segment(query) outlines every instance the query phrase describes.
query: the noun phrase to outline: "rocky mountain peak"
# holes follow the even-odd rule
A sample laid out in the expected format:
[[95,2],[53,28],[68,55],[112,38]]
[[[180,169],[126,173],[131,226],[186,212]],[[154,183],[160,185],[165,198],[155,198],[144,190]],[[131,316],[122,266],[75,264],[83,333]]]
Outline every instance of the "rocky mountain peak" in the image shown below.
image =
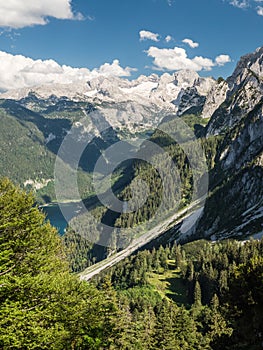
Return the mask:
[[249,69],[251,70],[258,75],[261,76],[263,75],[263,67],[262,62],[263,64],[263,47],[256,49],[255,52],[245,55],[241,57],[233,74],[233,76],[235,76],[239,74],[243,69]]
[[189,70],[185,69],[187,70],[182,70],[175,73],[174,74],[174,81],[175,85],[180,86],[184,88],[194,85],[195,81],[198,80],[199,76],[199,75],[197,72]]
[[248,76],[253,75],[254,77],[263,78],[263,47],[259,48],[255,51],[255,52],[242,56],[239,61],[233,74],[229,77],[227,81],[229,85],[229,89],[232,90],[236,90],[244,81]]
[[[146,106],[158,111],[165,110],[174,113],[177,111],[181,97],[186,89],[189,99],[196,100],[197,95],[206,96],[216,81],[211,78],[202,78],[195,72],[188,70],[182,70],[173,74],[165,73],[160,76],[156,74],[152,74],[148,76],[143,75],[133,80],[124,79],[116,77],[97,76],[88,81],[77,84],[52,84],[10,91],[1,95],[1,98],[19,100],[28,97],[32,94],[40,99],[47,99],[52,95],[56,96],[59,98],[64,97],[76,101],[86,101],[98,105],[107,103],[116,104],[122,103]],[[194,99],[190,95],[193,90]],[[192,86],[195,89],[191,90]]]

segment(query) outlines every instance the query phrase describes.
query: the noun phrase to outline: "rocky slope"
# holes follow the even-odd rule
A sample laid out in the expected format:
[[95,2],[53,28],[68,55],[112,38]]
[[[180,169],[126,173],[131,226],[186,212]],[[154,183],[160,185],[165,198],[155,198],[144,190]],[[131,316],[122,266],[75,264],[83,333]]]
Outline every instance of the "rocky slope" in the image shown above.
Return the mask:
[[263,170],[262,166],[263,150],[263,47],[253,53],[242,57],[237,66],[232,76],[228,78],[226,82],[222,82],[221,86],[224,93],[227,85],[227,92],[225,100],[213,114],[206,128],[206,138],[220,140],[215,159],[215,166],[211,173],[211,192],[205,208],[204,214],[197,227],[196,232],[199,236],[205,236],[214,239],[229,237],[245,237],[250,235],[263,233]]

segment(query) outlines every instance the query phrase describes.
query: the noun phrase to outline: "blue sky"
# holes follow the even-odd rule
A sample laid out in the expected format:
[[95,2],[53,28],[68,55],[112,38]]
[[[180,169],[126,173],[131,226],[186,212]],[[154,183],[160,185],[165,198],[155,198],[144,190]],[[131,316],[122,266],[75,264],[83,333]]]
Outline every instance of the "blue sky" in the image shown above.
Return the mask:
[[[12,0],[0,0],[0,61],[0,90],[33,85],[47,81],[49,73],[54,82],[69,82],[74,73],[80,81],[90,74],[110,74],[134,78],[141,74],[172,72],[182,68],[191,68],[197,70],[200,75],[227,76],[231,74],[239,57],[263,45],[263,0],[117,0],[23,0]],[[72,70],[71,67],[88,69],[86,71]],[[19,60],[16,55],[21,55]],[[68,67],[60,69],[64,65]]]

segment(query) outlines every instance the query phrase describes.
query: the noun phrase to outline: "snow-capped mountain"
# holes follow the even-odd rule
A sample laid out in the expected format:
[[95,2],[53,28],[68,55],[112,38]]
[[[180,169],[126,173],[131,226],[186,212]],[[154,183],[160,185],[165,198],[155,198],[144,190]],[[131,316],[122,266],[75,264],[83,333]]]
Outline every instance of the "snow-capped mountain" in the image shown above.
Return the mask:
[[[140,76],[138,79],[130,81],[126,79],[100,76],[84,83],[63,85],[57,84],[53,84],[9,91],[0,95],[4,99],[23,100],[29,103],[29,97],[35,96],[40,100],[46,100],[53,96],[60,98],[65,98],[77,102],[88,102],[97,106],[96,108],[103,109],[103,113],[110,106],[123,111],[126,109],[129,114],[137,114],[133,121],[136,122],[144,122],[148,117],[151,121],[152,115],[165,111],[175,113],[177,112],[184,94],[189,95],[189,91],[205,100],[206,96],[217,82],[212,78],[202,78],[195,72],[185,70],[172,74],[166,73],[160,76],[153,74],[149,76]],[[126,120],[119,119],[121,123]],[[121,125],[112,125],[116,127]],[[187,109],[186,105],[183,110]],[[148,114],[151,113],[151,118]]]
[[[142,76],[134,80],[100,76],[84,83],[65,85],[54,84],[6,92],[1,95],[0,109],[2,141],[1,148],[0,174],[8,176],[22,184],[38,184],[48,187],[52,187],[54,159],[65,136],[69,134],[73,126],[78,132],[78,137],[74,142],[79,143],[91,140],[79,165],[85,176],[91,172],[95,162],[105,149],[120,139],[137,137],[139,133],[152,132],[164,117],[171,114],[188,118],[197,123],[208,157],[211,193],[206,204],[204,212],[196,228],[195,235],[220,238],[231,236],[246,236],[252,232],[256,234],[262,231],[263,205],[262,183],[263,169],[263,47],[253,53],[242,57],[232,75],[227,79],[202,78],[195,72],[186,70],[170,74]],[[6,173],[6,162],[10,163],[8,175]],[[14,135],[16,142],[12,142],[9,135]],[[44,194],[52,192],[42,188]]]

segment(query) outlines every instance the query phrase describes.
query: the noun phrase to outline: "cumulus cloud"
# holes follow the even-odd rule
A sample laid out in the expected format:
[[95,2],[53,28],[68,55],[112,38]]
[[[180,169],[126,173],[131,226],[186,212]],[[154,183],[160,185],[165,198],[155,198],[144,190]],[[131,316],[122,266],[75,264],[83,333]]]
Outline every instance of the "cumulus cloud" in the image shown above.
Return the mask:
[[226,55],[222,54],[222,55],[217,56],[215,60],[217,64],[217,65],[222,66],[227,63],[231,62],[231,59],[229,55]]
[[157,42],[159,41],[159,34],[144,30],[139,31],[140,41],[149,40],[151,40]]
[[84,18],[80,13],[74,14],[71,5],[71,0],[28,0],[24,1],[18,0],[0,0],[0,27],[17,28],[22,28],[27,26],[40,25],[44,25],[48,23],[48,17],[53,17],[59,19],[75,19],[79,20]]
[[184,69],[188,69],[196,71],[207,70],[205,71],[210,71],[214,66],[219,65],[221,66],[229,61],[230,57],[226,55],[221,55],[216,57],[215,62],[211,59],[200,56],[196,56],[193,58],[189,58],[185,49],[177,47],[175,47],[172,49],[162,49],[151,46],[147,52],[146,50],[148,56],[153,58],[154,68],[160,70],[164,70],[175,71]]
[[263,7],[262,6],[258,6],[257,9],[257,14],[261,16],[263,16]]
[[100,67],[91,71],[86,68],[74,68],[64,65],[60,65],[53,60],[36,60],[20,55],[14,55],[0,51],[0,59],[1,63],[0,68],[0,91],[4,91],[12,89],[36,86],[44,84],[57,83],[63,84],[74,83],[88,80],[99,75],[125,77],[129,76],[134,70],[134,68],[127,67],[125,68],[121,67],[118,60],[114,60],[113,63],[106,63]]
[[137,70],[138,69],[129,67],[123,68],[120,65],[120,64],[119,60],[115,59],[112,64],[107,63],[103,64],[100,68],[92,70],[94,71],[92,72],[96,72],[100,75],[111,76],[126,77],[130,76],[132,72],[137,71]]
[[193,41],[193,40],[186,38],[183,40],[182,41],[182,42],[188,45],[192,48],[197,48],[199,45],[199,43]]
[[173,40],[172,36],[168,35],[165,37],[165,41],[168,43]]
[[[175,47],[172,49],[162,49],[155,47],[150,47],[147,52],[148,56],[155,58],[153,62],[157,68],[171,70],[191,69],[192,70],[199,71],[203,69],[210,69],[214,66],[212,60],[206,59],[206,62],[202,62],[202,57],[196,57],[193,59],[188,58],[186,51],[183,48]],[[205,63],[205,67],[201,64]]]

